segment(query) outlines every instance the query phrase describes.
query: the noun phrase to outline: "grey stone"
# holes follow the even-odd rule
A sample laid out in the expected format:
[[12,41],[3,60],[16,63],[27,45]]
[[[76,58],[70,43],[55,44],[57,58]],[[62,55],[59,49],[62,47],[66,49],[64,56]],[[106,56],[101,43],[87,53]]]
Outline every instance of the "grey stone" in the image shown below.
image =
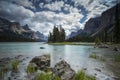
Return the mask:
[[54,74],[59,76],[61,79],[62,80],[72,80],[73,76],[74,78],[75,72],[66,61],[63,60],[61,61],[55,65],[54,69],[53,67],[53,72]]

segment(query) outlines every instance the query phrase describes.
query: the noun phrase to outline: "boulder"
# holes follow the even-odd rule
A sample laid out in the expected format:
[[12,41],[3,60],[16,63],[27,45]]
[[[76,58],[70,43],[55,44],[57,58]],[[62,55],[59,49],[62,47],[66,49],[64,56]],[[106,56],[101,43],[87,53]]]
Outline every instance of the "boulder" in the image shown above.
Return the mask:
[[115,51],[119,51],[119,49],[116,45],[113,50]]
[[45,49],[45,47],[40,47],[40,49]]
[[75,74],[75,72],[66,61],[63,60],[61,61],[55,65],[54,69],[53,67],[53,72],[54,74],[59,76],[61,79],[62,80],[72,80]]
[[43,55],[41,56],[37,56],[33,58],[30,62],[31,63],[35,63],[36,64],[38,69],[42,71],[48,71],[46,70],[50,68],[50,55]]
[[101,72],[101,70],[97,68],[95,68],[96,71]]

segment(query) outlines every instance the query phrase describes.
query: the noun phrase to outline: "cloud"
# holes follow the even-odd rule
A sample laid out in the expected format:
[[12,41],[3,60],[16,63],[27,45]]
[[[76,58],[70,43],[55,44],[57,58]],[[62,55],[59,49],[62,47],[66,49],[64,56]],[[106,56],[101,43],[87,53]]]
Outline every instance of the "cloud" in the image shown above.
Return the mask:
[[[62,13],[56,14],[55,12],[49,11],[43,11],[41,12],[37,12],[34,14],[35,16],[29,19],[23,21],[23,23],[26,23],[30,24],[31,28],[32,26],[32,29],[41,31],[42,32],[46,35],[49,33],[49,30],[50,32],[55,24],[58,25],[62,25],[63,28],[67,31],[68,30],[69,31],[73,29],[73,27],[76,27],[77,30],[79,26],[80,29],[81,25],[79,21],[80,21],[80,19],[84,16],[78,13],[74,13],[66,14]],[[69,34],[69,32],[66,33]]]
[[[27,9],[22,6],[21,6],[14,4],[11,3],[6,1],[0,1],[0,16],[5,17],[11,20],[15,21],[19,21],[23,20],[27,18],[33,17],[34,15],[35,14],[31,11]],[[6,6],[7,5],[9,6]]]
[[44,8],[47,8],[51,10],[55,11],[58,10],[56,11],[61,11],[61,9],[64,5],[64,2],[62,1],[56,1],[54,2],[53,2],[49,4],[44,5]]
[[45,3],[39,3],[39,7],[42,8],[43,8],[44,4]]
[[[112,4],[115,0],[80,0],[66,0],[60,1],[44,0],[47,2],[36,0],[0,0],[0,16],[3,17],[4,17],[12,21],[16,21],[21,23],[23,25],[28,24],[32,30],[39,31],[45,34],[46,35],[48,35],[49,31],[51,31],[54,25],[62,25],[62,26],[65,30],[68,36],[72,31],[76,31],[80,29],[81,28],[83,28],[86,21],[91,18],[94,17],[101,15],[101,13],[109,8],[114,5]],[[80,23],[81,18],[82,19],[84,18],[86,19],[82,22],[84,23]],[[73,1],[74,3],[75,4],[70,4],[73,3],[69,1]],[[41,3],[36,3],[36,2],[40,2]],[[44,10],[47,9],[48,11]],[[58,11],[59,13],[55,12]]]
[[91,18],[93,17],[100,16],[102,13],[103,12],[110,8],[116,4],[116,2],[115,4],[116,0],[72,0],[75,2],[75,6],[77,6],[81,5],[88,11],[87,16],[87,18],[85,22]]
[[28,0],[2,0],[0,1],[5,1],[11,3],[13,3],[17,5],[27,7],[32,9],[36,9],[35,8],[32,3],[33,2],[31,2]]

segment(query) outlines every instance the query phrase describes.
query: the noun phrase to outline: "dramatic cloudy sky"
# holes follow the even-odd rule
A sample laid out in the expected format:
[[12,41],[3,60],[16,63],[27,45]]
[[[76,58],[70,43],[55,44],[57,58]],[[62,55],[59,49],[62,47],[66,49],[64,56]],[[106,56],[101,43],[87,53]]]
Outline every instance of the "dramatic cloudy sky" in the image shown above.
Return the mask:
[[2,17],[8,19],[12,21],[16,21],[21,23],[21,25],[29,24],[30,28],[36,31],[39,31],[45,34],[46,35],[51,31],[54,25],[62,25],[62,26],[66,31],[67,34],[70,34],[70,32],[75,31],[79,29],[84,27],[85,22],[89,19],[93,17],[99,16],[102,12],[108,9],[116,4],[116,0],[0,0],[0,17]]

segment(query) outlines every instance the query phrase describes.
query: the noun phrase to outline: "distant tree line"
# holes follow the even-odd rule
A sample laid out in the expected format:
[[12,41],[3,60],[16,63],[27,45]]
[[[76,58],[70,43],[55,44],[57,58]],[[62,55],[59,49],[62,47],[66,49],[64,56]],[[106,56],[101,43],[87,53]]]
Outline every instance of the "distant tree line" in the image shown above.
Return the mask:
[[51,31],[50,33],[49,31],[48,42],[64,42],[66,37],[65,30],[60,26],[61,27],[54,26],[52,33]]
[[36,42],[36,40],[31,39],[23,37],[23,36],[18,35],[14,35],[1,33],[0,36],[0,42]]
[[66,40],[68,42],[94,42],[94,37],[86,36],[81,36],[77,35],[79,36],[75,36]]

